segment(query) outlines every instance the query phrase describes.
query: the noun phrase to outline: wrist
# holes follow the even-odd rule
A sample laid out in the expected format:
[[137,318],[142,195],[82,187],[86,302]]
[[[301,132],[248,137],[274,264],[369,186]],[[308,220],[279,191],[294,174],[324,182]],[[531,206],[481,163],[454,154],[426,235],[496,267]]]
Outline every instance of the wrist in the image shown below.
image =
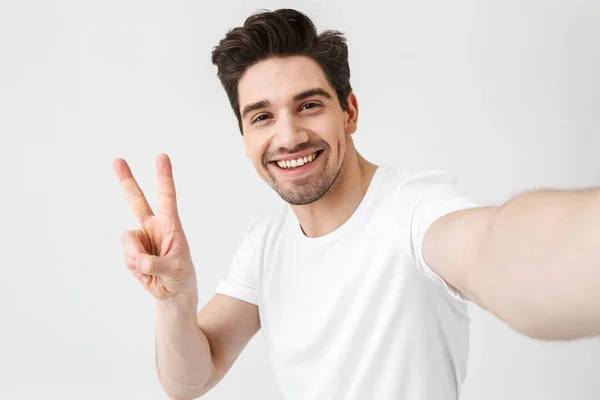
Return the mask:
[[156,308],[158,313],[167,313],[173,315],[191,315],[196,316],[198,304],[198,295],[197,291],[176,294],[164,299],[156,299]]

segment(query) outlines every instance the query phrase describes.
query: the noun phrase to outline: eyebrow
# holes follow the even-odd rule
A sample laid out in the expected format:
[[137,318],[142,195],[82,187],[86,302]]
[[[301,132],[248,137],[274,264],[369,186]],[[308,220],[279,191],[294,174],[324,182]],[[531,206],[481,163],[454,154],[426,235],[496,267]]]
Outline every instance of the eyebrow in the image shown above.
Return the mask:
[[[296,102],[314,96],[321,96],[330,99],[334,98],[329,92],[322,88],[312,88],[314,89],[309,89],[294,96],[293,100]],[[271,103],[267,100],[261,100],[261,101],[247,105],[244,108],[242,114],[242,119],[244,119],[248,113],[264,108],[268,107]]]

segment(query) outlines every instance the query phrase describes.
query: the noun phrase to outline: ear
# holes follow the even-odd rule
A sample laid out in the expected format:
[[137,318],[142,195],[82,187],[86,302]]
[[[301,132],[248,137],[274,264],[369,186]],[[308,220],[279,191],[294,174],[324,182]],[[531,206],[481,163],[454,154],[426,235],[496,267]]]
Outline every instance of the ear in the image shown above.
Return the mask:
[[357,129],[358,113],[358,104],[356,96],[352,91],[348,97],[348,108],[345,112],[345,118],[346,116],[345,125],[345,134],[351,134],[355,133]]

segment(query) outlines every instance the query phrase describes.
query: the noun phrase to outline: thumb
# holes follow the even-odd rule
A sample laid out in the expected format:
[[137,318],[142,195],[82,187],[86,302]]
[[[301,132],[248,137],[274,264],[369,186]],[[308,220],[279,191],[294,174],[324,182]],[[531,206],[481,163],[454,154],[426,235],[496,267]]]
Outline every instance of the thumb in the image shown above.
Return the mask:
[[139,253],[135,255],[137,260],[136,267],[137,271],[143,274],[149,275],[162,276],[166,274],[169,270],[168,265],[164,257],[160,257],[148,254]]

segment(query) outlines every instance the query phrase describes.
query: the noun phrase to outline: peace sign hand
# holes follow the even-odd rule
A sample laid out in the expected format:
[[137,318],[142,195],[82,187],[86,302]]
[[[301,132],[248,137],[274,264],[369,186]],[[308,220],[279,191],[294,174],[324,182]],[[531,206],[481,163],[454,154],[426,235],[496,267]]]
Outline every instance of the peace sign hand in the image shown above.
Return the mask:
[[197,294],[197,286],[195,268],[191,259],[190,249],[181,224],[177,209],[176,196],[171,164],[169,158],[166,154],[160,154],[156,159],[159,199],[158,211],[155,216],[143,193],[132,174],[127,162],[120,158],[114,160],[113,167],[115,171],[130,205],[141,226],[139,229],[129,230],[122,234],[121,241],[125,251],[125,264],[148,292],[158,299],[165,299],[178,294],[190,293]]

